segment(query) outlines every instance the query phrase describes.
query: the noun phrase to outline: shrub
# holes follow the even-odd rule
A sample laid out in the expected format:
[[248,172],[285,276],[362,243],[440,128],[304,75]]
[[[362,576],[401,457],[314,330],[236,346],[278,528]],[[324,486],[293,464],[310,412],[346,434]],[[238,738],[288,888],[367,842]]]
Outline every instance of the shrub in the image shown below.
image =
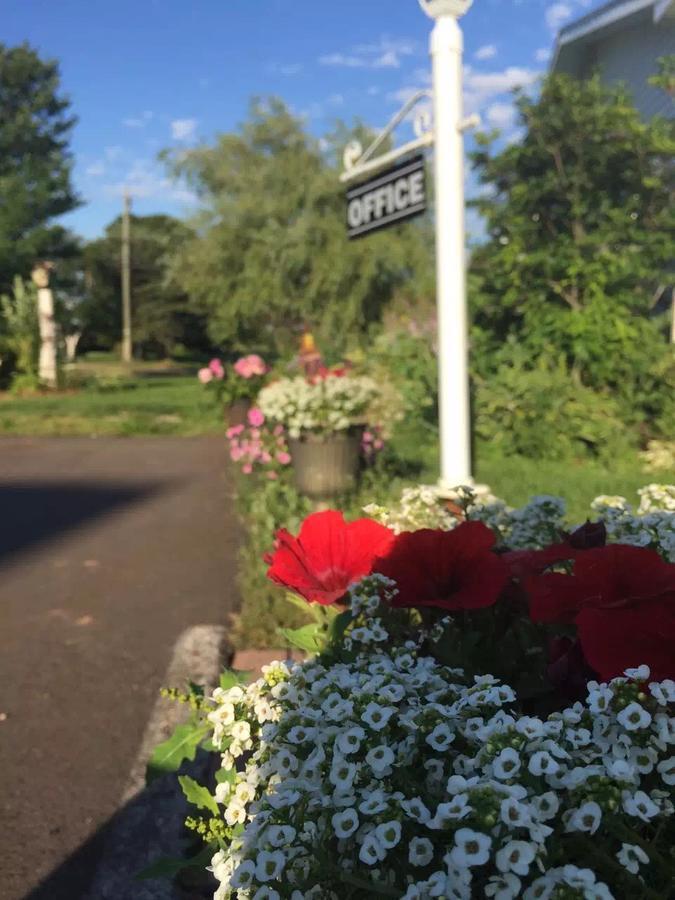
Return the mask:
[[623,452],[636,442],[638,436],[628,434],[622,420],[620,407],[611,395],[594,391],[578,383],[567,371],[563,362],[541,360],[532,368],[526,365],[520,353],[514,353],[512,360],[505,360],[490,377],[477,379],[475,395],[475,431],[478,439],[493,444],[505,455],[520,455],[531,458],[556,459],[588,454],[601,457]]

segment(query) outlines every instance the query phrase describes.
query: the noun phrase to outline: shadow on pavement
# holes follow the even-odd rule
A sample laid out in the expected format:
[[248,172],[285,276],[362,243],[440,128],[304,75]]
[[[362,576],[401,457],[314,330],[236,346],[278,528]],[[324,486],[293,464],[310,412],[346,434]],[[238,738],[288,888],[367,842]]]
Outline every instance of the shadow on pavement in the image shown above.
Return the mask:
[[[184,798],[175,775],[168,775],[154,781],[127,803],[87,841],[36,887],[24,896],[23,900],[204,900],[212,898],[218,883],[203,869],[187,872],[175,883],[166,878],[139,880],[137,874],[163,857],[184,857],[190,834],[183,825],[186,816],[192,811]],[[203,780],[208,759],[203,753],[194,762],[185,764],[180,772]],[[197,844],[187,852],[189,856],[196,854],[203,845]]]
[[143,500],[168,486],[165,481],[136,487],[126,484],[107,484],[98,486],[92,483],[72,481],[60,483],[32,481],[0,483],[0,562],[38,544],[47,542],[94,519],[108,515],[117,508]]

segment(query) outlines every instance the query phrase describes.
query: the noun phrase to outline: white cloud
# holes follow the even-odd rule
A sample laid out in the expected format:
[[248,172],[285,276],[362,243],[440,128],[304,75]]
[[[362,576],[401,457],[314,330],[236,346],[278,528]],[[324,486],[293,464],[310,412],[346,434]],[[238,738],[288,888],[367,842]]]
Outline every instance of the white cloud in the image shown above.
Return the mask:
[[466,66],[464,70],[464,101],[466,114],[481,112],[487,102],[504,94],[508,94],[518,87],[526,87],[533,84],[541,73],[533,69],[522,67],[508,67],[503,70],[488,72],[478,72],[473,70],[471,66]]
[[497,101],[488,106],[485,115],[488,122],[498,128],[502,129],[512,125],[514,120],[516,111],[513,103],[503,102]]
[[493,44],[489,44],[479,47],[478,49],[474,54],[475,59],[480,60],[488,60],[494,58],[497,54],[497,47]]
[[111,145],[104,148],[104,155],[108,161],[113,161],[118,160],[122,156],[124,152],[122,147],[118,145]]
[[105,167],[104,162],[99,160],[87,166],[85,170],[85,174],[89,177],[99,177],[103,175],[106,171]]
[[281,75],[288,77],[294,76],[298,74],[302,71],[303,67],[299,62],[295,64],[288,64],[279,66],[278,70]]
[[540,63],[544,63],[548,62],[551,58],[551,49],[543,47],[536,50],[535,55],[535,60]]
[[329,105],[336,106],[340,106],[344,105],[345,99],[343,95],[339,93],[334,93],[328,97],[327,101]]
[[366,61],[362,58],[353,56],[349,56],[341,53],[334,53],[319,57],[319,64],[327,66],[352,67],[354,68],[367,66]]
[[564,2],[556,2],[547,8],[545,16],[547,26],[553,32],[557,32],[564,23],[572,17],[574,10],[570,3]]
[[413,55],[417,52],[418,46],[416,42],[408,39],[393,39],[384,37],[375,43],[358,45],[350,49],[348,53],[333,53],[320,56],[319,61],[320,65],[353,68],[369,68],[373,69],[394,68],[400,68],[403,57],[408,57]]
[[138,158],[134,160],[131,166],[119,180],[104,185],[103,190],[106,195],[115,197],[123,195],[126,190],[134,197],[140,199],[154,199],[171,200],[189,205],[196,202],[196,196],[182,184],[167,178],[163,171],[153,159]]
[[139,117],[129,117],[122,120],[122,124],[126,127],[131,128],[143,128],[154,117],[154,113],[149,110],[145,110]]
[[367,94],[370,96],[377,96],[381,91],[381,89],[377,86],[370,86],[367,90]]
[[194,138],[197,125],[198,124],[196,119],[186,118],[188,119],[176,119],[171,122],[171,132],[173,139],[181,141],[188,141]]

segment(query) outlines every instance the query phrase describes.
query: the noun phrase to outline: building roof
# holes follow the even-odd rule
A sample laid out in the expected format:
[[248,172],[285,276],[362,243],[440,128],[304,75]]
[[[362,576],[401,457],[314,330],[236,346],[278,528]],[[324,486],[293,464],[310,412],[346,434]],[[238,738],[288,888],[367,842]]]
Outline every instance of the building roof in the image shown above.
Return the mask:
[[624,28],[642,24],[656,25],[675,16],[675,0],[612,0],[562,28],[558,35],[553,62],[552,69],[570,72],[575,72],[579,67],[579,58],[583,55],[584,47]]

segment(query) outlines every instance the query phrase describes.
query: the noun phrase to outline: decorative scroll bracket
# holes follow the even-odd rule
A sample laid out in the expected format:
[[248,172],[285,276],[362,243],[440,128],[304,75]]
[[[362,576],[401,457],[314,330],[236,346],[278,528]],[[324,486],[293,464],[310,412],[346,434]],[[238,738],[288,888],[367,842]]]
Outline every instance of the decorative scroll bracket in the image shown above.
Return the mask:
[[365,151],[357,140],[350,142],[345,149],[343,156],[344,172],[340,177],[341,183],[347,183],[390,164],[410,153],[432,145],[434,141],[433,125],[430,111],[426,109],[420,110],[416,116],[413,123],[416,139],[404,145],[372,159],[373,155],[386,139],[420,101],[432,99],[432,92],[428,90],[420,90],[411,97]]

